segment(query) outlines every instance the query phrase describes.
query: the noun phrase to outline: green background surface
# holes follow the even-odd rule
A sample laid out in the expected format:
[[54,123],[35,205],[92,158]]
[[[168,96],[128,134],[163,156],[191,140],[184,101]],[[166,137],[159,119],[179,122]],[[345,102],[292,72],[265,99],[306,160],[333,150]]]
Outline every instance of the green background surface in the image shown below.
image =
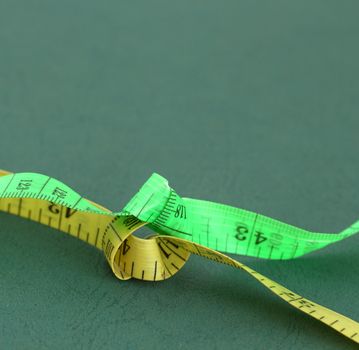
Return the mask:
[[[336,232],[346,227],[359,218],[359,160],[358,147],[359,125],[359,26],[357,1],[154,1],[0,1],[0,167],[16,172],[31,171],[47,174],[65,182],[85,196],[113,210],[121,209],[153,171],[164,175],[180,195],[214,201],[249,209],[313,231]],[[353,349],[357,346],[327,327],[288,306],[242,272],[194,256],[176,276],[164,282],[117,281],[100,252],[53,229],[0,212],[0,347],[19,349],[74,348],[227,349]],[[308,298],[358,320],[359,237],[355,237],[293,261],[270,261],[242,258],[250,266]]]

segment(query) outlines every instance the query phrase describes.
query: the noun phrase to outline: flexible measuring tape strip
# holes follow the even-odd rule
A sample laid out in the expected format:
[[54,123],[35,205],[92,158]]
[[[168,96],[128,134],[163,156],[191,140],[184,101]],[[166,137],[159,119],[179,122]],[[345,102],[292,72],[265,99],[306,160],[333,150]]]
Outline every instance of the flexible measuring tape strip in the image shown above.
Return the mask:
[[[191,253],[241,269],[249,274],[278,296],[294,307],[324,323],[355,342],[359,343],[359,323],[309,300],[262,275],[245,265],[217,251],[247,255],[270,259],[289,259],[297,257],[348,237],[359,231],[359,221],[339,234],[312,233],[249,211],[210,202],[180,197],[169,186],[167,180],[157,174],[152,175],[121,212],[113,212],[83,197],[61,182],[48,176],[32,173],[18,173],[14,174],[0,170],[0,210],[39,222],[67,233],[103,250],[114,274],[120,279],[125,280],[131,278],[154,281],[164,280],[176,274],[188,259]],[[134,236],[133,232],[145,225],[149,227],[159,234],[144,239]]]

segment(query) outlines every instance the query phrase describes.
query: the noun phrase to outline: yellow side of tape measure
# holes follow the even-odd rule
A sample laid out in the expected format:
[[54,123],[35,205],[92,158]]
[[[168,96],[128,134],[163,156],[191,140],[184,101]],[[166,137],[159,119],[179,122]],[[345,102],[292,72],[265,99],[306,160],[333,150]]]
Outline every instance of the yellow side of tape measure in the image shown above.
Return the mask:
[[[113,272],[121,280],[132,278],[148,281],[158,281],[166,279],[177,273],[188,259],[191,253],[240,269],[246,272],[279,297],[295,308],[322,322],[355,342],[359,344],[359,323],[305,298],[257,272],[242,263],[203,245],[181,238],[165,235],[153,235],[145,240],[132,234],[147,223],[132,215],[115,215],[110,211],[99,205],[86,199],[90,203],[102,213],[77,210],[62,204],[60,200],[50,200],[28,197],[24,181],[21,188],[21,197],[11,198],[11,194],[0,198],[0,210],[47,225],[74,236],[99,249],[103,250]],[[0,176],[10,175],[9,172],[0,170]],[[61,189],[56,190],[61,194]]]

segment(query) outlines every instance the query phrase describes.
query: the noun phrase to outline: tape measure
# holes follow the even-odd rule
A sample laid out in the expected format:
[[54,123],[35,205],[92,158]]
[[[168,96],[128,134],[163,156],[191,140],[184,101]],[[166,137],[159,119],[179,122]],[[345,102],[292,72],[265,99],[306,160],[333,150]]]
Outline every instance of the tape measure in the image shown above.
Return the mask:
[[[0,210],[44,224],[74,236],[103,251],[115,276],[123,281],[132,278],[148,281],[160,281],[171,277],[181,269],[192,253],[245,271],[275,294],[292,306],[322,322],[355,342],[359,344],[359,323],[305,298],[257,272],[244,264],[221,253],[234,253],[268,259],[291,259],[319,249],[359,232],[359,221],[338,234],[313,233],[249,211],[207,201],[180,197],[168,184],[167,180],[157,174],[153,174],[145,183],[138,192],[120,212],[112,212],[98,204],[86,199],[66,185],[51,177],[34,173],[12,173],[0,170]],[[145,225],[156,233],[145,239],[137,237],[132,233]]]

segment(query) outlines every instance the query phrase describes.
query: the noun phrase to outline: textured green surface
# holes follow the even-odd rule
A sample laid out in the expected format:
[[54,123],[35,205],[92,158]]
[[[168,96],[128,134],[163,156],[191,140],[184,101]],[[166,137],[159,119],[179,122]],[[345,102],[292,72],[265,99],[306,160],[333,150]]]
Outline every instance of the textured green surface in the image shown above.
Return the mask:
[[[114,210],[121,209],[153,171],[164,175],[181,195],[214,201],[248,209],[315,232],[339,232],[357,220],[359,212],[359,160],[357,143],[359,123],[359,90],[358,5],[356,1],[244,2],[185,1],[175,4],[143,1],[132,3],[64,2],[2,1],[0,7],[0,167],[16,172],[27,171],[41,172],[61,180],[87,197]],[[1,213],[0,234],[4,243],[0,248],[0,346],[17,348],[75,347],[134,348],[146,345],[150,348],[233,348],[300,349],[305,348],[354,349],[355,345],[326,327],[291,309],[236,270],[194,257],[177,276],[163,283],[120,282],[113,277],[102,254],[89,246],[49,228]],[[357,290],[359,270],[358,237],[354,236],[335,245],[292,261],[243,260],[258,271],[300,293],[359,321]]]

